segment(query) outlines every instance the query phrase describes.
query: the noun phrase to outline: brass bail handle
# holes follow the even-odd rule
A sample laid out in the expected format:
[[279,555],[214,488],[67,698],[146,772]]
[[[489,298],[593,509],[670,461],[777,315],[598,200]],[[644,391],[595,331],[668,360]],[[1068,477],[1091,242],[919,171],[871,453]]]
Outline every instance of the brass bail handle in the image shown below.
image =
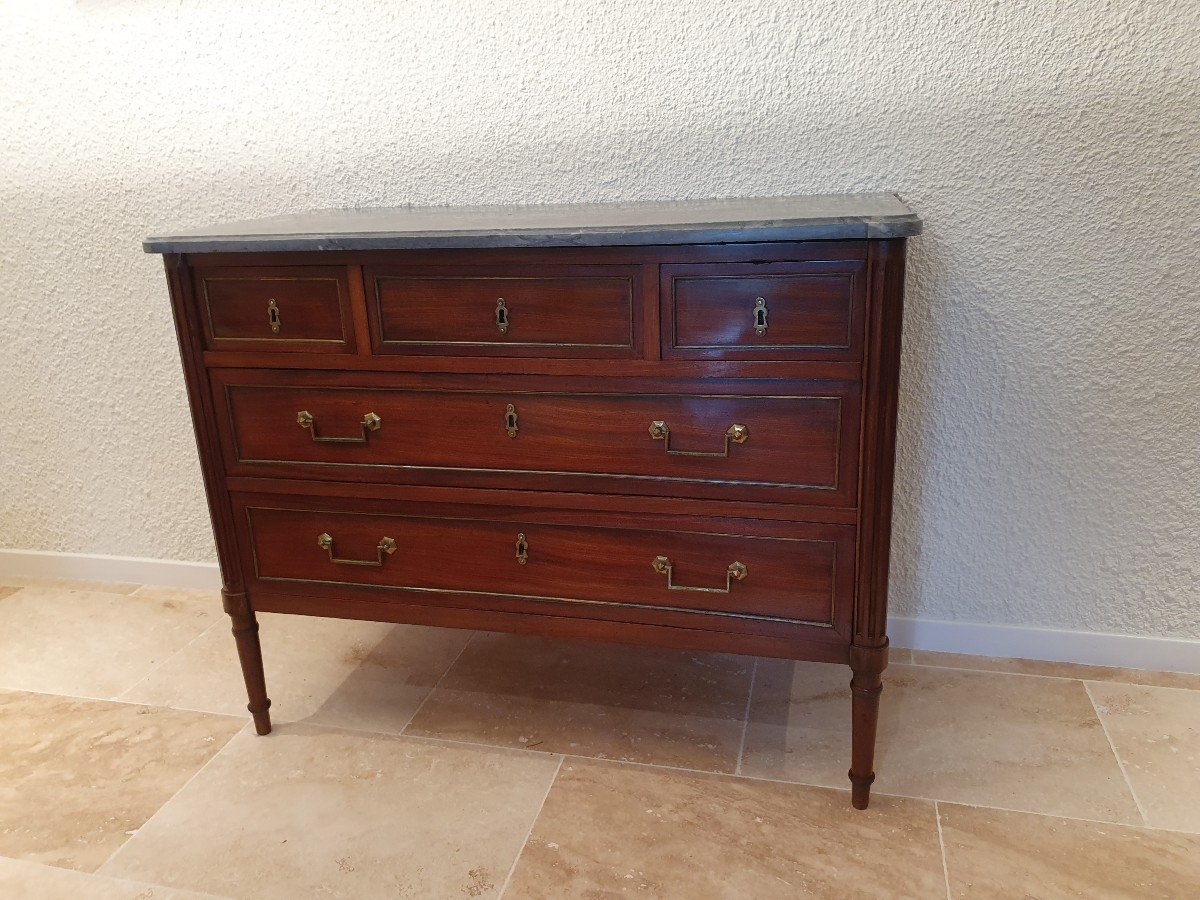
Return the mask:
[[397,549],[397,542],[391,537],[382,537],[377,545],[377,560],[359,560],[335,558],[333,548],[333,537],[328,533],[323,533],[318,536],[317,541],[318,546],[327,552],[330,561],[335,564],[368,567],[381,567],[384,562],[385,555],[390,555],[395,553]]
[[297,412],[296,421],[299,426],[309,431],[312,441],[316,443],[362,444],[367,443],[370,432],[375,432],[380,429],[382,422],[381,418],[373,412],[366,413],[360,422],[361,435],[348,437],[328,436],[318,436],[316,428],[315,420],[311,413],[306,410]]
[[668,454],[681,456],[698,457],[715,457],[724,458],[729,456],[731,443],[742,444],[748,439],[749,433],[747,426],[735,423],[728,428],[724,434],[724,450],[715,452],[678,450],[670,448],[670,427],[664,420],[652,421],[648,431],[653,440],[663,440],[665,450]]
[[668,590],[726,594],[731,592],[732,582],[744,580],[748,575],[748,566],[738,561],[729,564],[726,571],[726,584],[724,588],[712,588],[677,585],[673,583],[673,564],[667,556],[656,556],[652,562],[652,567],[657,573],[666,575]]

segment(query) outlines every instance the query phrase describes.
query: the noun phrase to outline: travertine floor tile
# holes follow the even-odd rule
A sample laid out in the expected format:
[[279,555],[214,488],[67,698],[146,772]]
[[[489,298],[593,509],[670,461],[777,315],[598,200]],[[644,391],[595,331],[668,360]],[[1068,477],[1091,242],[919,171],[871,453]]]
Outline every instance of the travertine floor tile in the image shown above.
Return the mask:
[[139,589],[140,584],[130,583],[106,582],[70,579],[41,579],[4,576],[3,581],[4,586],[30,587],[48,590],[63,590],[96,592],[128,595]]
[[227,717],[102,701],[80,700],[22,692],[0,691],[0,855],[90,871],[102,863],[244,725],[241,721]]
[[0,896],[10,900],[221,900],[214,895],[195,893],[80,872],[22,861],[0,858]]
[[1200,837],[1137,827],[1103,824],[945,804],[939,804],[951,895],[956,898],[1191,898],[1200,897]]
[[691,900],[707,898],[861,897],[943,897],[944,879],[933,803],[878,796],[866,812],[852,809],[848,792],[713,775],[698,775],[639,766],[567,759],[538,819],[505,896],[510,899],[637,896]]
[[105,699],[119,695],[208,628],[221,614],[220,607],[167,595],[132,596],[31,586],[0,601],[0,687]]
[[[469,639],[471,633],[466,631],[276,614],[258,614],[272,721],[282,723],[311,719],[318,722],[384,732],[399,732]],[[121,697],[130,701],[246,716],[246,692],[231,631],[223,625],[213,628]]]
[[559,765],[559,757],[384,736],[372,736],[292,724],[261,738],[246,730],[102,867],[101,873],[255,900],[307,897],[370,898],[496,897],[516,857]]
[[[918,665],[1013,673],[1120,683],[1155,685],[1200,690],[1200,675],[1184,673],[1162,672],[1036,660],[1017,659],[922,651],[912,651],[913,662]],[[893,657],[893,662],[901,662]]]
[[[892,666],[886,671],[876,755],[877,791],[1116,822],[1140,823],[1140,817],[1082,682],[910,666]],[[850,753],[850,716],[849,671],[843,666],[764,660],[759,663],[743,761],[743,773],[840,787],[845,783]]]
[[742,656],[692,653],[609,644],[590,644],[508,635],[480,634],[468,647],[412,721],[408,733],[514,747],[718,771],[734,771],[741,738],[752,660]]
[[1131,785],[1151,826],[1200,832],[1200,692],[1141,686],[1128,686],[1090,683],[1089,687],[1116,751],[1123,764]]

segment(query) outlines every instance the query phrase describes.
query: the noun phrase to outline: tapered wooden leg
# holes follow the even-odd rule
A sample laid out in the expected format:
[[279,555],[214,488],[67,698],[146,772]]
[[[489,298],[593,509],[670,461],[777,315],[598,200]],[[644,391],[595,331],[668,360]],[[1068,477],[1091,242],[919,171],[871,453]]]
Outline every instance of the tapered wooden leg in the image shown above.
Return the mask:
[[223,591],[223,603],[225,610],[230,616],[241,667],[249,699],[248,708],[253,718],[258,735],[265,735],[271,732],[269,709],[271,703],[266,693],[265,680],[257,620],[245,594],[231,594]]
[[887,644],[874,648],[851,647],[851,664],[853,675],[851,682],[852,702],[852,761],[849,777],[852,784],[852,805],[858,809],[865,809],[868,805],[871,785],[875,778],[873,767],[880,697],[882,690],[882,673],[887,663]]

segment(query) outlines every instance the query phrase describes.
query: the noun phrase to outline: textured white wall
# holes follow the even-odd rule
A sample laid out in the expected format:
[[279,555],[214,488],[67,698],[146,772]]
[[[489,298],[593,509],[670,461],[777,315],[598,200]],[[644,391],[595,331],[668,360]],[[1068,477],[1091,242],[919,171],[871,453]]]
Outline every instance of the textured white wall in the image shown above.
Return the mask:
[[769,0],[445,2],[277,0],[0,0],[0,330],[0,546],[203,560],[214,556],[159,261],[141,254],[138,240],[150,230],[323,206],[676,198],[895,189],[924,216],[927,230],[911,247],[892,605],[897,614],[1200,638],[1200,301],[1200,5],[1194,1]]

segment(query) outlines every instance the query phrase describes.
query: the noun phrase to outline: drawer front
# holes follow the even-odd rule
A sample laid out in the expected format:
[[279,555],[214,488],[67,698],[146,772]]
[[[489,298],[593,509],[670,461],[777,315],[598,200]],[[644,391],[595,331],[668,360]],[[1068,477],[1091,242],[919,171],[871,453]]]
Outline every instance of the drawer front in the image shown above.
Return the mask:
[[853,568],[853,528],[849,526],[789,523],[789,537],[677,529],[546,522],[544,511],[459,507],[449,516],[414,505],[388,513],[346,510],[350,502],[286,497],[278,507],[270,497],[258,497],[244,505],[244,533],[256,581],[268,586],[303,589],[316,585],[370,588],[409,603],[421,595],[439,594],[427,601],[487,609],[497,598],[557,605],[570,615],[622,616],[621,609],[742,616],[830,627],[844,619]]
[[201,306],[206,345],[211,350],[235,350],[343,353],[354,351],[346,271],[340,267],[248,267],[201,269],[195,275],[196,295]]
[[365,271],[375,352],[391,354],[431,354],[477,356],[600,357],[628,358],[639,355],[635,317],[637,285],[636,270],[630,267],[545,267],[536,274],[475,271],[369,267]]
[[795,263],[666,265],[661,268],[662,337],[664,358],[683,359],[798,359],[852,361],[861,360],[865,294],[865,262],[860,259]]
[[779,394],[756,396],[716,393],[577,393],[528,389],[502,389],[505,378],[457,379],[455,389],[334,387],[263,383],[284,378],[240,373],[237,381],[217,385],[217,401],[228,408],[227,467],[231,474],[257,475],[272,474],[347,480],[461,484],[806,503],[852,506],[855,498],[859,399],[857,385],[807,382]]

